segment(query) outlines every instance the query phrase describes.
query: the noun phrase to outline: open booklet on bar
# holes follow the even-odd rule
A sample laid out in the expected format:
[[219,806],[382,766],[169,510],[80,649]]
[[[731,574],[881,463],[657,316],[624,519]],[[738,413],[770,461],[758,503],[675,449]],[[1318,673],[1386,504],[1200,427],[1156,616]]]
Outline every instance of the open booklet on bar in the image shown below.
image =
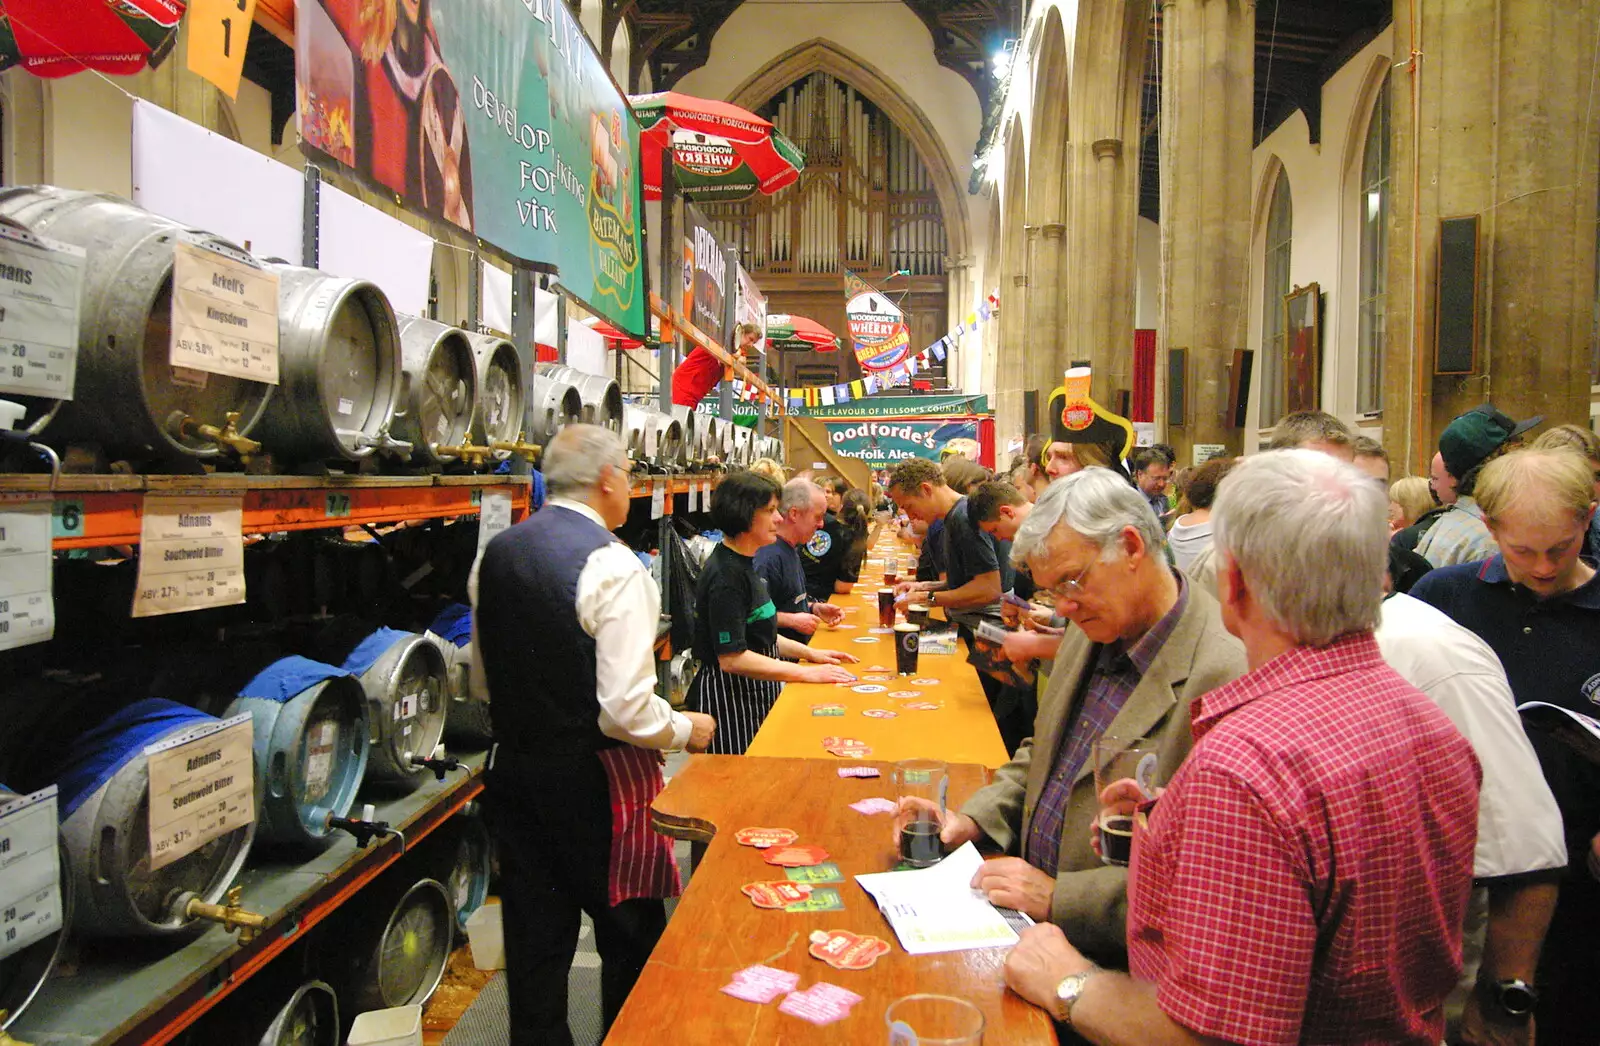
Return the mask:
[[856,881],[872,896],[908,954],[926,954],[1013,945],[1019,938],[1018,930],[1033,923],[1025,913],[997,908],[969,884],[984,860],[970,841],[935,865],[924,869],[856,875]]

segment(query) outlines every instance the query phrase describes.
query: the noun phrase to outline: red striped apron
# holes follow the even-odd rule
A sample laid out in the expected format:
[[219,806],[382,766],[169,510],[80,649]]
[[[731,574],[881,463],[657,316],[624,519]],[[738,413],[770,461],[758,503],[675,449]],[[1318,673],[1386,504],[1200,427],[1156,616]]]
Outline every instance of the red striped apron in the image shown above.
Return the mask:
[[661,766],[664,760],[660,753],[624,744],[597,752],[608,779],[612,816],[612,835],[609,862],[609,902],[613,906],[630,899],[675,897],[682,891],[670,840],[652,829],[650,821],[650,804],[664,787]]

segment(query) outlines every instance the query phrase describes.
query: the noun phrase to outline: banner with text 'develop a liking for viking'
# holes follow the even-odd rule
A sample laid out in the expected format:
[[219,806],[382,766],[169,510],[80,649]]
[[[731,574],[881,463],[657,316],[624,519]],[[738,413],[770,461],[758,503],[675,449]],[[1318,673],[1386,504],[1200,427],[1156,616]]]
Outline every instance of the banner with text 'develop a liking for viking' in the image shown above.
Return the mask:
[[646,328],[641,251],[642,198],[639,171],[639,124],[571,12],[562,0],[301,0],[297,6],[296,77],[301,135],[306,146],[399,196],[412,211],[450,222],[515,258],[557,270],[563,288],[629,334],[642,335]]
[[846,327],[862,372],[873,373],[887,371],[904,362],[911,353],[910,332],[900,308],[881,292],[847,269],[845,273]]

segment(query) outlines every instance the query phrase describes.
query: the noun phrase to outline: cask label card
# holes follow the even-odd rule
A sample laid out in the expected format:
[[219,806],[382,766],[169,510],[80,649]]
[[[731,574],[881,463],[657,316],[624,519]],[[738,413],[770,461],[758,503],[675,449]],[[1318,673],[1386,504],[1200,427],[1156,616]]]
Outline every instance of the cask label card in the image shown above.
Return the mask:
[[52,241],[0,224],[0,392],[30,394],[68,400],[73,399],[79,332],[79,310],[85,267],[85,252],[80,248]]
[[0,805],[0,960],[63,928],[57,822],[57,788],[53,785],[32,794]]
[[54,503],[50,496],[0,495],[0,650],[46,641],[53,637],[54,621],[52,586],[52,514]]
[[253,820],[254,813],[251,715],[247,713],[218,722],[206,723],[147,748],[149,780],[149,818],[151,870],[159,869],[197,850],[210,841]]
[[192,371],[214,373],[271,384],[279,384],[278,276],[253,264],[244,256],[236,257],[180,240],[174,243],[174,257],[170,364]]
[[242,496],[151,495],[145,496],[133,617],[145,617],[245,602],[242,526]]

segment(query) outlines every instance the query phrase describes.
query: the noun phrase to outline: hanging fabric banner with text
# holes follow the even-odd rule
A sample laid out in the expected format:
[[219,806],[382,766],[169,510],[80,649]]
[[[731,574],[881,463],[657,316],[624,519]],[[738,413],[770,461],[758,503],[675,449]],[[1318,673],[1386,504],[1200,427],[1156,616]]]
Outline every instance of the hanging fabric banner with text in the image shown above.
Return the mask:
[[646,332],[643,274],[640,264],[642,196],[638,169],[640,126],[567,5],[556,0],[434,0],[422,4],[363,0],[301,0],[297,7],[296,76],[304,144],[399,196],[411,210],[450,222],[516,258],[557,269],[562,287],[615,325],[635,336]]
[[876,467],[911,458],[938,459],[940,449],[951,439],[977,439],[977,420],[969,419],[944,421],[877,421],[825,422],[831,449],[841,455],[861,459]]
[[691,320],[698,329],[724,347],[730,346],[730,332],[725,328],[727,295],[734,290],[730,282],[726,255],[707,218],[695,206],[686,203],[684,207],[685,231],[688,248],[692,253],[692,272],[690,276],[692,292]]

